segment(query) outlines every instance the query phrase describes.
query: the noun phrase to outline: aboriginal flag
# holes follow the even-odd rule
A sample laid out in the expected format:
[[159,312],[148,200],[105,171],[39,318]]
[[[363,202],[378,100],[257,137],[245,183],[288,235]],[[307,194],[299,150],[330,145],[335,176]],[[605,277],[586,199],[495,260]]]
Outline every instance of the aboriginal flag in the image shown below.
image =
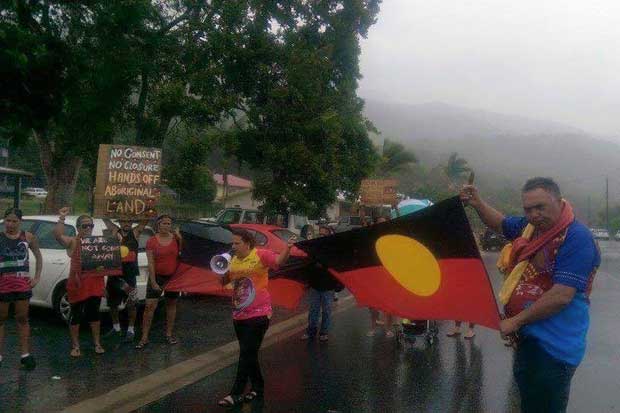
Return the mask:
[[355,296],[359,304],[411,319],[457,320],[466,321],[498,329],[500,317],[492,288],[461,201],[457,196],[414,213],[384,223],[295,244],[329,269]]

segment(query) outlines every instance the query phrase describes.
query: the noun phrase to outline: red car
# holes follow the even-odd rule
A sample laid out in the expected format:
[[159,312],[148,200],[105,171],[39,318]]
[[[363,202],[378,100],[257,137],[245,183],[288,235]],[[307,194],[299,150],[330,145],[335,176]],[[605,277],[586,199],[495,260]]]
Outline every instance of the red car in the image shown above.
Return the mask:
[[[290,238],[296,236],[293,232],[278,226],[259,224],[230,224],[229,227],[247,230],[249,232],[253,235],[256,241],[256,247],[270,250],[279,253],[285,248]],[[292,247],[290,256],[294,257],[303,258],[307,257],[307,254],[301,250],[295,247]]]

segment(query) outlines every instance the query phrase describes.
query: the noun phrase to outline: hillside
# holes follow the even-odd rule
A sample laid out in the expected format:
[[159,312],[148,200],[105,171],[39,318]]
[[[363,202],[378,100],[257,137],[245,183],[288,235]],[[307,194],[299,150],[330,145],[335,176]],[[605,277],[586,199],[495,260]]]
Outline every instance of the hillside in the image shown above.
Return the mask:
[[599,209],[604,198],[605,174],[610,176],[610,198],[612,204],[620,202],[620,179],[615,179],[620,173],[620,145],[595,138],[575,128],[557,123],[458,107],[440,103],[413,105],[386,104],[374,101],[366,101],[366,114],[383,134],[377,139],[388,138],[401,142],[414,151],[423,165],[432,166],[444,162],[451,152],[457,152],[469,162],[476,172],[479,180],[488,188],[494,189],[521,185],[527,177],[538,175],[551,176],[557,179],[564,191],[581,209],[584,216],[588,197],[592,197],[592,210]]

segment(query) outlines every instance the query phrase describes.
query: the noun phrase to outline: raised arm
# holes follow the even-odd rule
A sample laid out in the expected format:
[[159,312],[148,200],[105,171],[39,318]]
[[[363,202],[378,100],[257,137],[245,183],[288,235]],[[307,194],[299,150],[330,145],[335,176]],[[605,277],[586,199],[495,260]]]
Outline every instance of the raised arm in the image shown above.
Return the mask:
[[103,221],[105,225],[107,230],[111,232],[110,233],[112,237],[116,236],[119,230],[119,227],[112,222],[109,218],[103,218]]
[[138,239],[144,230],[149,221],[148,219],[142,219],[144,220],[139,221],[138,225],[134,228],[133,229],[134,235],[136,239]]
[[288,240],[286,248],[280,253],[276,259],[276,264],[277,268],[279,268],[288,260],[290,253],[291,248],[293,247],[296,241],[296,237],[293,236]]
[[498,233],[502,234],[502,226],[505,216],[500,212],[484,201],[480,196],[477,188],[472,185],[464,185],[460,193],[460,198],[463,203],[474,208],[481,219],[486,226]]
[[59,219],[56,224],[54,228],[53,233],[55,238],[63,247],[69,251],[72,246],[74,238],[64,235],[65,223],[65,219],[69,212],[69,207],[63,207],[59,212]]

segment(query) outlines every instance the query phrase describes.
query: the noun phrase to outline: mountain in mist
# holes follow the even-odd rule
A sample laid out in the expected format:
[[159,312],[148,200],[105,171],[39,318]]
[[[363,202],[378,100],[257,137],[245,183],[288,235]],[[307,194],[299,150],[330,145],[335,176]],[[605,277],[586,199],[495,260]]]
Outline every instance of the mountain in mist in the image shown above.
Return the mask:
[[480,181],[488,187],[499,188],[510,186],[518,187],[530,176],[550,176],[555,178],[562,187],[565,193],[585,208],[588,195],[593,199],[593,209],[596,210],[604,196],[605,174],[610,176],[610,199],[614,202],[620,201],[620,145],[595,138],[580,130],[560,123],[470,109],[439,103],[412,105],[388,104],[370,100],[366,104],[366,115],[382,133],[378,140],[386,138],[401,142],[414,151],[422,164],[432,166],[445,161],[451,152],[456,152],[468,161]]
[[584,134],[586,133],[576,128],[555,122],[533,119],[481,110],[475,110],[438,102],[413,105],[386,103],[373,100],[366,100],[365,113],[385,135],[394,135],[406,139],[410,136],[413,140],[422,138],[431,139],[464,138],[471,137],[495,137],[499,135],[523,135],[556,133],[569,134]]

